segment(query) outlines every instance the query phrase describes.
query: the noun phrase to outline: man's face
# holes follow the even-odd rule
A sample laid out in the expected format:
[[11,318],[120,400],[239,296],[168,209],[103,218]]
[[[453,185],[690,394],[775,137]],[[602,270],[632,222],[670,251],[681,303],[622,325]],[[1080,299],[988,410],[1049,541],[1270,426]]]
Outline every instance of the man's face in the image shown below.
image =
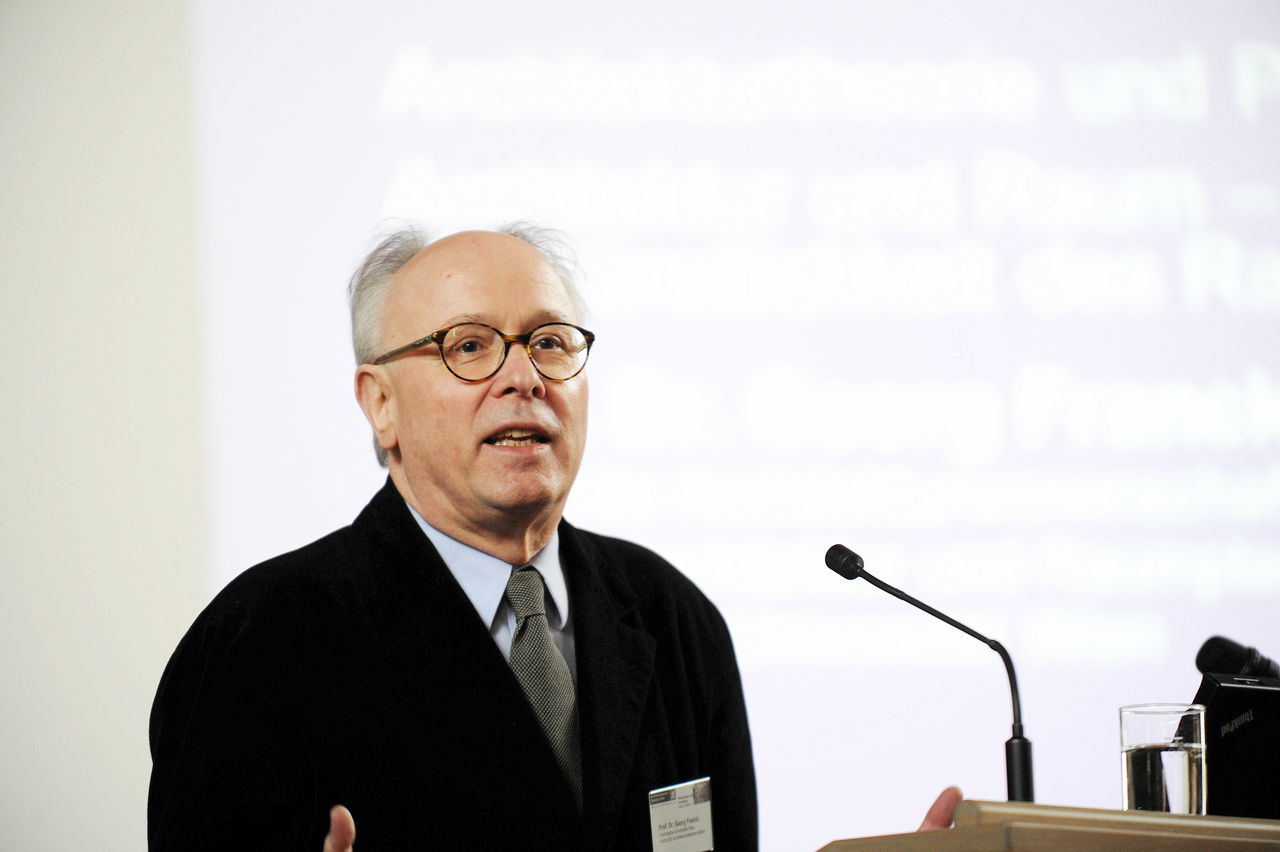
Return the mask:
[[[390,471],[402,493],[431,524],[464,541],[489,531],[552,525],[558,521],[581,462],[586,437],[588,388],[585,373],[562,383],[540,377],[521,345],[513,344],[501,369],[491,379],[466,384],[448,372],[434,345],[379,367],[387,397],[385,416],[391,430],[379,433],[385,447],[390,440]],[[437,242],[412,259],[392,279],[384,308],[383,352],[460,322],[481,322],[506,333],[523,333],[547,321],[579,322],[572,303],[560,279],[538,251],[516,237],[484,232],[464,232]],[[513,440],[510,430],[528,430],[535,437]]]

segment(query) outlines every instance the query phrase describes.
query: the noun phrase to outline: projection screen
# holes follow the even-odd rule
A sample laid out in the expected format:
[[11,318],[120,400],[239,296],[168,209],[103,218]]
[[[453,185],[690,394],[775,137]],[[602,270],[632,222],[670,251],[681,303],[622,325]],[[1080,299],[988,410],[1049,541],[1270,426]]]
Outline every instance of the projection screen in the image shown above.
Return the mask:
[[823,567],[826,547],[840,541],[862,554],[870,571],[1007,645],[1017,666],[1039,802],[1116,808],[1121,800],[1116,707],[1145,700],[1189,700],[1198,686],[1194,651],[1215,632],[1280,655],[1275,617],[1280,595],[1280,13],[1273,2],[649,3],[634,8],[602,4],[202,3],[197,11],[205,375],[213,515],[210,593],[246,567],[348,523],[383,480],[354,397],[344,283],[378,233],[405,220],[441,233],[526,219],[563,229],[578,249],[596,344],[589,370],[593,401],[587,455],[566,516],[581,527],[639,541],[673,561],[721,607],[736,640],[755,742],[763,849],[814,849],[831,839],[912,830],[939,789],[955,782],[972,798],[1003,799],[1010,702],[1002,664],[988,648],[863,583],[847,583]]

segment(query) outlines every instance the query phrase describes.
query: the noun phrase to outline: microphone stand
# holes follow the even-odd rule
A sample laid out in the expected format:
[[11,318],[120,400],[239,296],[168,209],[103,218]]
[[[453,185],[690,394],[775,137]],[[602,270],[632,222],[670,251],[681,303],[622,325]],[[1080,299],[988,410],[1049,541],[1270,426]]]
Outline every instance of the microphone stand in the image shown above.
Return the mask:
[[873,585],[981,641],[1000,655],[1006,669],[1010,685],[1013,712],[1012,735],[1005,745],[1008,800],[1012,802],[1034,802],[1031,751],[1031,742],[1025,738],[1021,718],[1020,699],[1013,665],[1010,655],[1001,643],[987,637],[868,573],[861,558],[847,547],[836,543],[826,553],[826,564],[834,571],[847,579],[863,578]]

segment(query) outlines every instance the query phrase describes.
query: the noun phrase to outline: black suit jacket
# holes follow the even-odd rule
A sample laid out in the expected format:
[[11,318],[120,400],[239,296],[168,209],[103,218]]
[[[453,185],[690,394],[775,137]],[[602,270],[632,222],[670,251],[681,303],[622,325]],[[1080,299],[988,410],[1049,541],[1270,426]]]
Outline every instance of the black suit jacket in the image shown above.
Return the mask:
[[522,691],[484,624],[389,481],[351,526],[249,570],[230,583],[200,615],[177,648],[160,682],[151,717],[152,776],[148,810],[151,849],[321,849],[329,807],[340,802],[353,810],[359,849],[651,849],[647,793],[654,788],[710,775],[717,850],[756,849],[756,801],[750,741],[740,680],[727,628],[714,606],[669,564],[645,548],[560,525],[561,561],[567,577],[575,635],[585,803],[580,814]]

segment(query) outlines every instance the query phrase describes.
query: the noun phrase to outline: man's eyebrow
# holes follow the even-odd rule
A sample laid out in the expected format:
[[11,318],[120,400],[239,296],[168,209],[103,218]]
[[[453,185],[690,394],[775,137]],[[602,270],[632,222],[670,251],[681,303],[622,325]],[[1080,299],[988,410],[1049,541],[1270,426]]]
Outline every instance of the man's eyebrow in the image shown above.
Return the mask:
[[459,314],[445,320],[438,326],[441,329],[464,323],[476,323],[489,324],[488,320],[484,315],[478,314]]
[[[490,315],[479,313],[469,313],[456,315],[444,321],[437,329],[442,329],[465,323],[477,323],[496,328],[498,327]],[[531,315],[528,320],[527,328],[519,330],[523,332],[543,323],[552,322],[573,323],[572,318],[559,311],[549,310],[542,310]],[[509,330],[499,329],[505,332]]]

